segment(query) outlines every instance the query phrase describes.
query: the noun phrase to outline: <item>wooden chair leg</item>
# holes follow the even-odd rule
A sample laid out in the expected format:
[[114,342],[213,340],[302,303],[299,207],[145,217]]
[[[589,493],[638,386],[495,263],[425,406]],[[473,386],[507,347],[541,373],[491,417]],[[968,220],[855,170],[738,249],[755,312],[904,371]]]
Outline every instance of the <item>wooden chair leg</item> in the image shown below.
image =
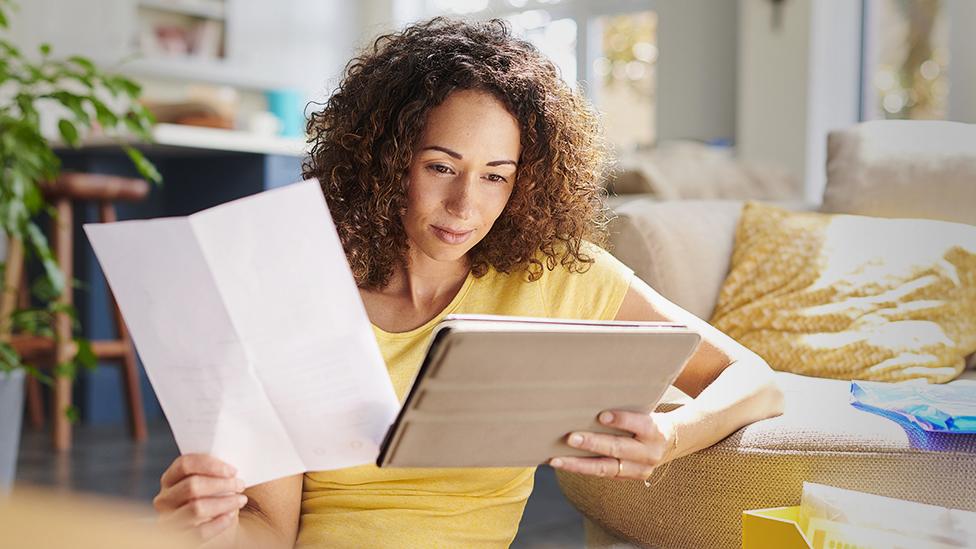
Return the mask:
[[[129,334],[120,310],[110,290],[108,290],[110,305],[113,311],[118,334],[125,347],[125,351],[122,357],[122,372],[128,411],[128,422],[133,439],[140,442],[147,440],[147,431],[141,393],[139,373],[135,351]],[[111,202],[100,202],[100,222],[106,223],[116,222],[116,212]]]
[[147,431],[141,395],[139,373],[135,354],[130,341],[129,346],[122,361],[123,367],[122,371],[127,403],[129,424],[131,435],[134,440],[141,442],[147,440]]
[[[56,259],[64,276],[65,288],[58,300],[59,304],[68,305],[72,304],[73,256],[72,227],[73,219],[71,202],[65,198],[60,198],[55,201],[56,216],[52,221],[54,226],[52,231]],[[52,416],[54,447],[58,450],[68,450],[71,446],[71,425],[66,414],[67,410],[72,404],[72,379],[57,375],[55,381]],[[72,338],[71,320],[67,313],[59,312],[55,318],[55,331],[58,342],[55,349],[55,365],[61,364],[71,359],[74,346]]]
[[43,429],[45,420],[45,416],[43,406],[43,397],[40,384],[34,377],[28,377],[26,386],[27,396],[27,404],[29,423],[32,429],[37,430]]
[[[36,431],[43,429],[45,418],[43,402],[43,397],[40,383],[33,376],[28,376],[26,384],[26,398],[29,423],[30,427]],[[22,268],[18,292],[17,307],[24,310],[30,306],[30,299],[29,282],[26,270]]]

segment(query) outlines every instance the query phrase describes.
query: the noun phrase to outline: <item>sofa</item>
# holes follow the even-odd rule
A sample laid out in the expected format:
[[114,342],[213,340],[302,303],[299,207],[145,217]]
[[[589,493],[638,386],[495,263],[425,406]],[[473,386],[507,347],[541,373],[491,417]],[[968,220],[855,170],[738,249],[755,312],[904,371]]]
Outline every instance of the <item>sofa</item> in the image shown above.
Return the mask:
[[[799,504],[803,480],[976,512],[976,436],[926,435],[884,418],[853,408],[849,403],[850,382],[777,372],[777,379],[786,396],[785,414],[744,427],[714,446],[675,461],[655,472],[649,489],[640,481],[619,481],[561,473],[556,474],[566,498],[583,514],[588,547],[740,548],[742,511]],[[828,140],[827,181],[822,205],[792,204],[795,208],[886,217],[917,217],[976,224],[976,125],[943,122],[877,121],[830,133]],[[709,319],[727,273],[742,202],[694,200],[662,201],[638,195],[610,197],[617,216],[611,225],[611,251],[660,293],[702,318]],[[965,373],[951,383],[976,385],[973,356]],[[671,392],[661,408],[679,406],[683,398]]]

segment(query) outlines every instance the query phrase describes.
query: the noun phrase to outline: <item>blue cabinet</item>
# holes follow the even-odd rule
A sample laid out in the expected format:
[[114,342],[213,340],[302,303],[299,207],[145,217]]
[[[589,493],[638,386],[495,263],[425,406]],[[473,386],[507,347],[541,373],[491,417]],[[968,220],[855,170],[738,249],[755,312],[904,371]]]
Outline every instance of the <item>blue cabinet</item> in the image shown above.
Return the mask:
[[[116,203],[119,220],[186,215],[231,200],[298,181],[301,177],[301,156],[230,151],[171,146],[151,146],[143,150],[164,176],[163,184],[153,188],[147,200],[139,203]],[[74,277],[82,282],[74,293],[74,301],[85,336],[94,339],[115,337],[115,326],[107,303],[107,286],[91,247],[84,235],[82,223],[98,222],[97,204],[76,204],[75,213]],[[123,423],[125,419],[124,402],[120,369],[112,365],[101,365],[95,371],[81,373],[76,381],[74,398],[81,411],[83,421],[91,423]],[[116,147],[89,147],[81,149],[58,151],[65,170],[139,177],[127,157]],[[148,420],[158,419],[163,415],[142,370],[144,401]]]

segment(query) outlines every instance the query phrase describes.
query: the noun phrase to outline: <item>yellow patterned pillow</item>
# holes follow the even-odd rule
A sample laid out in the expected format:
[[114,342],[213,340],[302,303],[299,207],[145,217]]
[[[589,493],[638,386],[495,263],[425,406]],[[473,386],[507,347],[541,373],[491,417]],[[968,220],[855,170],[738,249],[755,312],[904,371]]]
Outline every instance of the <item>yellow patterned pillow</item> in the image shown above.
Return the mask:
[[737,230],[730,272],[722,288],[711,323],[763,357],[774,369],[819,377],[895,381],[923,378],[933,382],[950,381],[964,370],[966,356],[976,351],[976,226],[918,219],[890,219],[790,211],[758,203],[747,203]]

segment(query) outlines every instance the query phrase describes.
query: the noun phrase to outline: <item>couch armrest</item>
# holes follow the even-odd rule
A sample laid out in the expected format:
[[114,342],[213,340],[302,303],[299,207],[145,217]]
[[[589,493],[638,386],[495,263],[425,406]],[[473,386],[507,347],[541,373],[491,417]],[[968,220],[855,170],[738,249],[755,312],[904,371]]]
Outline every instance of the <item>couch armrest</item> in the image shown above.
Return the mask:
[[734,236],[743,203],[739,201],[706,201],[688,200],[659,202],[647,197],[627,201],[616,206],[617,217],[610,223],[611,253],[634,270],[639,277],[667,298],[699,317],[708,320],[713,310],[722,284],[727,274],[734,242]]
[[925,218],[972,224],[976,224],[976,184],[976,124],[940,121],[898,120],[881,120],[862,123],[849,128],[831,132],[828,138],[827,180],[822,211],[886,217]]

